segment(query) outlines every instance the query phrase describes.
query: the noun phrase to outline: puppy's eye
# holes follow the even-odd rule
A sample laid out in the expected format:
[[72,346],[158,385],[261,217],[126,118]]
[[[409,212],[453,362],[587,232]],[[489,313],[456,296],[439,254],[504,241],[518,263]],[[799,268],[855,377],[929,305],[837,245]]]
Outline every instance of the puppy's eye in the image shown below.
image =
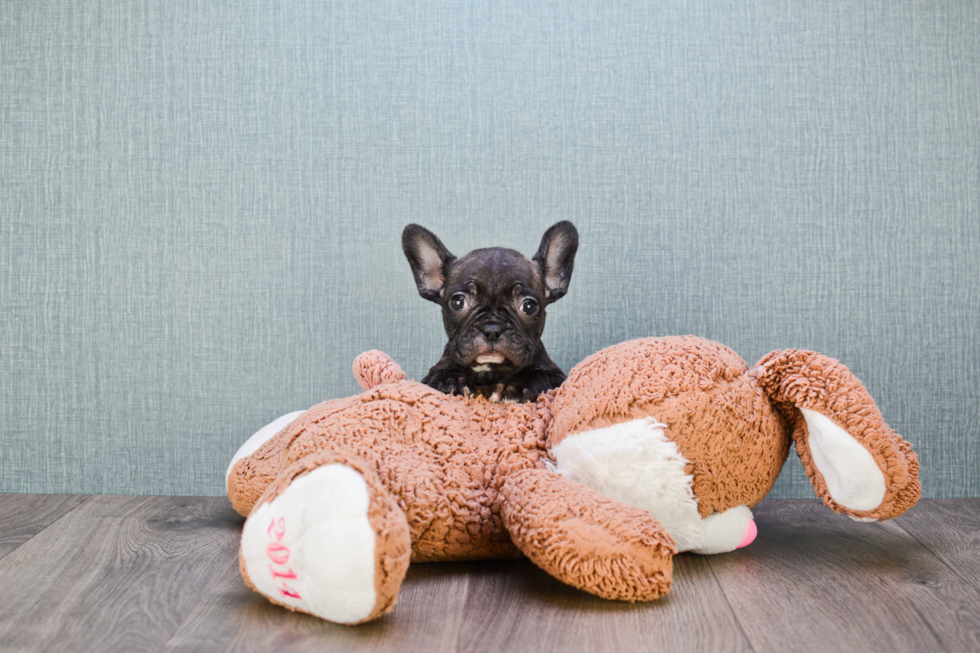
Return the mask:
[[460,293],[455,293],[450,299],[450,305],[454,311],[461,311],[466,308],[467,304],[466,299],[464,294]]
[[530,298],[525,298],[520,307],[520,311],[524,314],[529,316],[533,315],[537,312],[538,308],[538,303],[534,299]]

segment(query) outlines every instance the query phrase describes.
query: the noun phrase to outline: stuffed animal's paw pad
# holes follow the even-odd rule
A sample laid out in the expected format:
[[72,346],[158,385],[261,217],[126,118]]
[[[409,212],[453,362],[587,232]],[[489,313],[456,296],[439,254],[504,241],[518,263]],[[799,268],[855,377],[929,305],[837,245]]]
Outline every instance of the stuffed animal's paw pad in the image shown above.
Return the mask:
[[369,491],[364,479],[358,472],[343,464],[330,464],[319,468],[293,481],[288,488],[271,501],[263,504],[250,516],[242,535],[242,567],[258,592],[279,603],[339,623],[355,623],[369,616],[376,605],[375,572],[376,534],[368,518]]

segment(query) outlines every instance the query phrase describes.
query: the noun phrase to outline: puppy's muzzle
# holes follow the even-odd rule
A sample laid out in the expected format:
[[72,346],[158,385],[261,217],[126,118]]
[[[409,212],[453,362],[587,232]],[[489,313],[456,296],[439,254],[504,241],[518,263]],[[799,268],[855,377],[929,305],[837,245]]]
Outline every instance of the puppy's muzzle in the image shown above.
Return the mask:
[[496,322],[487,322],[479,328],[487,340],[490,344],[492,344],[497,341],[501,334],[503,333],[504,329],[502,325]]

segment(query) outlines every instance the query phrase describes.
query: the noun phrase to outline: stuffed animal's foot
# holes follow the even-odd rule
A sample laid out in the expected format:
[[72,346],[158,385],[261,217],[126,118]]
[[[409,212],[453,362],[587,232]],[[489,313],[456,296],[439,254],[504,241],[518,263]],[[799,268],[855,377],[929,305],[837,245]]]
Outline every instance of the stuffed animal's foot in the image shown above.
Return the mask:
[[751,373],[789,418],[798,453],[817,493],[830,508],[862,521],[875,521],[896,517],[915,504],[920,495],[919,464],[910,444],[888,427],[874,402],[860,381],[841,363],[815,352],[787,350],[774,352],[764,357]]
[[240,552],[240,568],[247,583],[275,603],[338,623],[353,624],[373,619],[393,608],[396,595],[409,565],[410,539],[406,518],[375,475],[356,459],[346,458],[327,451],[306,457],[287,469],[269,489],[254,509],[244,527]]
[[702,520],[700,532],[695,546],[689,549],[691,552],[705,555],[729,552],[749,545],[755,538],[758,532],[750,509],[745,506],[737,506],[721,512],[710,515]]

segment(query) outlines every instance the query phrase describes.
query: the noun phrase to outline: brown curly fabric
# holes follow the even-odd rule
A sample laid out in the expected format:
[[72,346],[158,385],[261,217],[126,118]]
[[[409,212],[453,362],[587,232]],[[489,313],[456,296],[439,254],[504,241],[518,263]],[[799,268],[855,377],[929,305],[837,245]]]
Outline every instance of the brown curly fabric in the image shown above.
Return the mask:
[[[839,361],[814,352],[797,350],[773,351],[761,359],[749,374],[759,381],[790,421],[797,452],[816,492],[827,506],[838,512],[861,518],[888,519],[899,516],[916,503],[921,493],[918,458],[909,445],[885,423],[879,410],[861,382]],[[844,429],[870,452],[886,478],[886,494],[880,506],[873,510],[857,511],[840,506],[830,496],[824,478],[815,465],[807,441],[807,425],[801,413],[794,408],[812,409],[828,417]]]
[[397,363],[385,354],[377,350],[370,350],[359,355],[355,358],[352,368],[355,377],[359,384],[365,391],[383,383],[391,383],[407,379],[407,375]]
[[227,479],[228,496],[234,509],[243,516],[248,516],[253,507],[272,482],[274,482],[282,469],[281,461],[286,445],[288,434],[294,428],[299,428],[309,417],[311,412],[320,410],[329,405],[338,408],[348,400],[336,400],[329,402],[325,402],[304,413],[251,454],[235,462]]
[[553,408],[555,417],[548,431],[549,446],[553,447],[571,434],[651,416],[667,425],[666,436],[675,443],[688,463],[685,471],[693,477],[692,487],[702,517],[740,505],[754,506],[770,491],[787,456],[790,442],[783,418],[772,405],[760,384],[747,374],[748,366],[738,355],[723,345],[693,336],[638,339],[610,347],[592,355],[574,368],[558,391]]
[[416,382],[401,381],[383,384],[355,397],[326,402],[312,408],[250,456],[236,463],[229,480],[229,494],[236,510],[247,516],[258,498],[285,468],[312,453],[326,451],[363,460],[379,477],[404,511],[411,529],[414,561],[477,559],[518,555],[501,523],[497,501],[499,483],[506,472],[545,464],[544,429],[550,418],[550,395],[543,396],[537,403],[496,405],[481,397],[451,397]]
[[[481,397],[452,397],[403,378],[402,370],[384,354],[369,351],[355,366],[355,373],[368,390],[357,396],[325,402],[307,411],[256,451],[235,464],[228,480],[229,497],[237,511],[246,516],[266,491],[319,459],[355,461],[366,478],[371,472],[404,515],[411,537],[412,561],[457,560],[513,556],[522,551],[546,570],[573,585],[609,598],[648,601],[669,589],[672,541],[650,514],[617,502],[547,471],[548,448],[577,433],[645,417],[656,417],[686,460],[700,516],[759,502],[775,483],[793,438],[817,492],[835,510],[882,519],[900,514],[919,498],[918,462],[909,444],[889,429],[861,384],[838,362],[811,352],[773,352],[752,370],[730,349],[699,337],[637,339],[605,349],[576,366],[562,386],[527,404],[494,404]],[[832,418],[871,452],[886,478],[886,500],[876,511],[848,512],[829,500],[823,478],[815,469],[806,442],[806,427],[798,407],[812,408]]]
[[516,545],[538,566],[563,582],[606,599],[630,601],[651,601],[667,593],[671,585],[672,563],[675,547],[672,538],[648,512],[618,502],[598,494],[589,488],[546,470],[523,470],[508,477],[503,488],[503,521]]

